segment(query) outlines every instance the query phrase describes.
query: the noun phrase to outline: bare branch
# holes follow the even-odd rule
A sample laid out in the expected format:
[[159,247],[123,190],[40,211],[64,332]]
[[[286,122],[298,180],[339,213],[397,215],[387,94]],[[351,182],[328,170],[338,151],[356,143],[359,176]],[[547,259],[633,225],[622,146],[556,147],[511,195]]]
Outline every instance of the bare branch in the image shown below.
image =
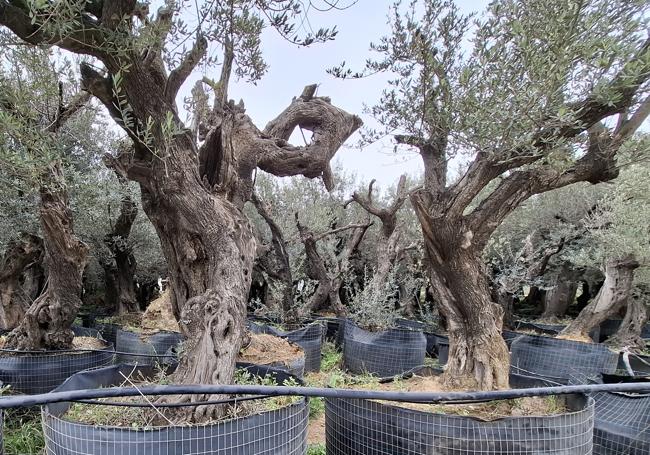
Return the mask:
[[165,88],[165,94],[170,101],[174,101],[179,90],[182,85],[202,59],[207,51],[207,40],[203,35],[199,35],[192,49],[184,57],[178,67],[171,71]]
[[75,95],[67,106],[60,106],[59,111],[54,121],[48,126],[47,131],[51,132],[55,132],[71,117],[85,106],[91,97],[90,93],[85,92],[81,92]]
[[376,205],[372,199],[373,186],[375,182],[374,178],[370,183],[367,196],[363,197],[356,192],[352,195],[351,199],[343,205],[346,206],[353,201],[357,202],[364,210],[380,219],[382,223],[382,229],[385,239],[389,238],[396,228],[397,222],[397,218],[396,214],[403,205],[407,198],[409,193],[405,188],[406,182],[406,175],[402,175],[399,181],[395,198],[387,208],[383,208]]
[[633,135],[648,117],[650,114],[650,96],[647,96],[641,103],[639,107],[632,115],[629,119],[625,118],[617,125],[614,134],[614,141],[620,143],[621,143]]

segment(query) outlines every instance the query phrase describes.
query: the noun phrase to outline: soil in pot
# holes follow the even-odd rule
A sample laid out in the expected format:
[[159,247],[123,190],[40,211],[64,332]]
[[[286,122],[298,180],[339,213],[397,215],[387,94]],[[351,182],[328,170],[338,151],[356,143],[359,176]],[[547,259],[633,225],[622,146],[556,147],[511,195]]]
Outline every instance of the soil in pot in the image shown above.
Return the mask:
[[288,367],[304,358],[304,352],[298,345],[282,338],[267,334],[256,334],[250,333],[250,343],[240,351],[239,361],[259,365],[283,365]]
[[[196,426],[197,422],[190,422],[181,418],[168,407],[156,407],[154,398],[144,398],[140,396],[133,397],[121,397],[97,400],[97,404],[103,402],[124,403],[123,407],[110,405],[74,403],[62,417],[67,420],[78,423],[99,426],[125,427],[139,429],[170,425],[177,426]],[[301,397],[289,396],[281,396],[262,399],[238,402],[230,406],[226,415],[221,419],[206,420],[198,425],[209,425],[229,420],[235,418],[240,418],[254,415],[288,406],[301,400]],[[241,368],[235,372],[234,384],[271,386],[280,385],[271,375],[257,376],[245,369]],[[145,378],[137,374],[134,368],[134,374],[125,377],[122,386],[144,387],[159,385],[166,385],[171,383],[167,375],[160,371],[152,378]],[[298,381],[289,379],[284,381],[284,385],[291,386],[298,386]],[[129,407],[129,403],[133,404],[142,403],[151,405],[144,407]],[[174,397],[172,394],[170,401],[173,402]]]

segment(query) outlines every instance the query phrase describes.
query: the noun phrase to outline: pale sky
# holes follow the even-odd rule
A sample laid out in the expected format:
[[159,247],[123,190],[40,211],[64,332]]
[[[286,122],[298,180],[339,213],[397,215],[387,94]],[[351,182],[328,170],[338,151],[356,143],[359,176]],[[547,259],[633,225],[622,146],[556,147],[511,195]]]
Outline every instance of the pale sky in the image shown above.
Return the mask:
[[[359,0],[357,4],[343,11],[313,12],[309,17],[313,29],[336,25],[339,34],[334,41],[305,48],[300,48],[289,43],[271,29],[265,30],[262,43],[263,55],[270,67],[266,75],[255,85],[233,82],[230,89],[229,97],[237,101],[243,99],[248,113],[258,127],[262,128],[289,104],[292,98],[300,94],[304,86],[313,83],[319,84],[318,94],[331,97],[333,103],[351,113],[359,115],[367,123],[371,122],[362,112],[364,103],[372,106],[379,98],[386,78],[380,75],[359,80],[339,80],[327,74],[326,69],[336,66],[345,60],[352,69],[361,69],[369,55],[369,44],[388,32],[387,15],[392,0]],[[412,153],[394,154],[390,141],[362,149],[345,147],[337,153],[335,160],[340,161],[344,168],[355,173],[362,180],[368,181],[375,178],[383,189],[396,182],[402,173],[419,174],[422,170],[421,157]],[[466,12],[479,11],[488,4],[488,0],[458,0],[457,4]],[[188,93],[193,83],[189,81],[185,84],[183,92]],[[212,76],[216,81],[220,67],[216,67]],[[347,143],[353,145],[357,138],[356,134]],[[314,0],[315,4],[325,6],[322,0]],[[341,0],[342,4],[349,4],[349,0]],[[294,145],[303,145],[299,141]]]

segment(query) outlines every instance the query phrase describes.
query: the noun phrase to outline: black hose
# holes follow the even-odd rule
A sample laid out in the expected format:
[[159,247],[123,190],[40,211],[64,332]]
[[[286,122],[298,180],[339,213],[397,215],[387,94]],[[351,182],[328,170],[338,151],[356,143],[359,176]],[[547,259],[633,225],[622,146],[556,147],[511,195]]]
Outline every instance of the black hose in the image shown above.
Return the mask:
[[44,394],[21,396],[14,396],[0,399],[0,409],[4,409],[92,399],[127,396],[152,395],[219,394],[230,395],[236,394],[278,396],[301,396],[352,399],[370,399],[403,402],[443,403],[448,402],[474,402],[502,400],[535,396],[544,396],[564,394],[604,392],[650,392],[650,383],[599,384],[564,386],[476,392],[448,392],[444,393],[414,392],[398,392],[302,387],[238,385],[178,385],[145,387],[139,388],[123,387],[54,392]]
[[[271,398],[266,395],[254,395],[249,397],[236,397],[228,399],[216,400],[207,400],[188,403],[156,403],[155,408],[169,408],[192,407],[212,405],[227,404]],[[73,402],[83,404],[109,406],[124,407],[151,407],[152,403],[134,402],[102,401],[92,400],[76,400]]]

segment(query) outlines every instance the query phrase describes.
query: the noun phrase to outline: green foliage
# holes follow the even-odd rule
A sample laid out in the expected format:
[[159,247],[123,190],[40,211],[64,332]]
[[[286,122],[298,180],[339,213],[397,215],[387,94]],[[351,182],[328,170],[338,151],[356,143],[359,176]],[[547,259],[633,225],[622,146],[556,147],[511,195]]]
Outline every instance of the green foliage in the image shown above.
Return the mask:
[[41,424],[41,417],[38,409],[14,409],[4,411],[4,422],[3,433],[4,453],[11,454],[27,454],[34,455],[44,453],[45,442]]
[[324,444],[316,444],[314,445],[310,445],[307,449],[307,455],[326,455],[326,448]]
[[325,411],[325,403],[323,397],[311,397],[309,400],[309,418],[314,419],[320,417]]
[[322,347],[321,352],[322,357],[321,362],[321,371],[326,373],[338,368],[340,368],[342,360],[342,352],[336,348],[333,342],[325,342]]

